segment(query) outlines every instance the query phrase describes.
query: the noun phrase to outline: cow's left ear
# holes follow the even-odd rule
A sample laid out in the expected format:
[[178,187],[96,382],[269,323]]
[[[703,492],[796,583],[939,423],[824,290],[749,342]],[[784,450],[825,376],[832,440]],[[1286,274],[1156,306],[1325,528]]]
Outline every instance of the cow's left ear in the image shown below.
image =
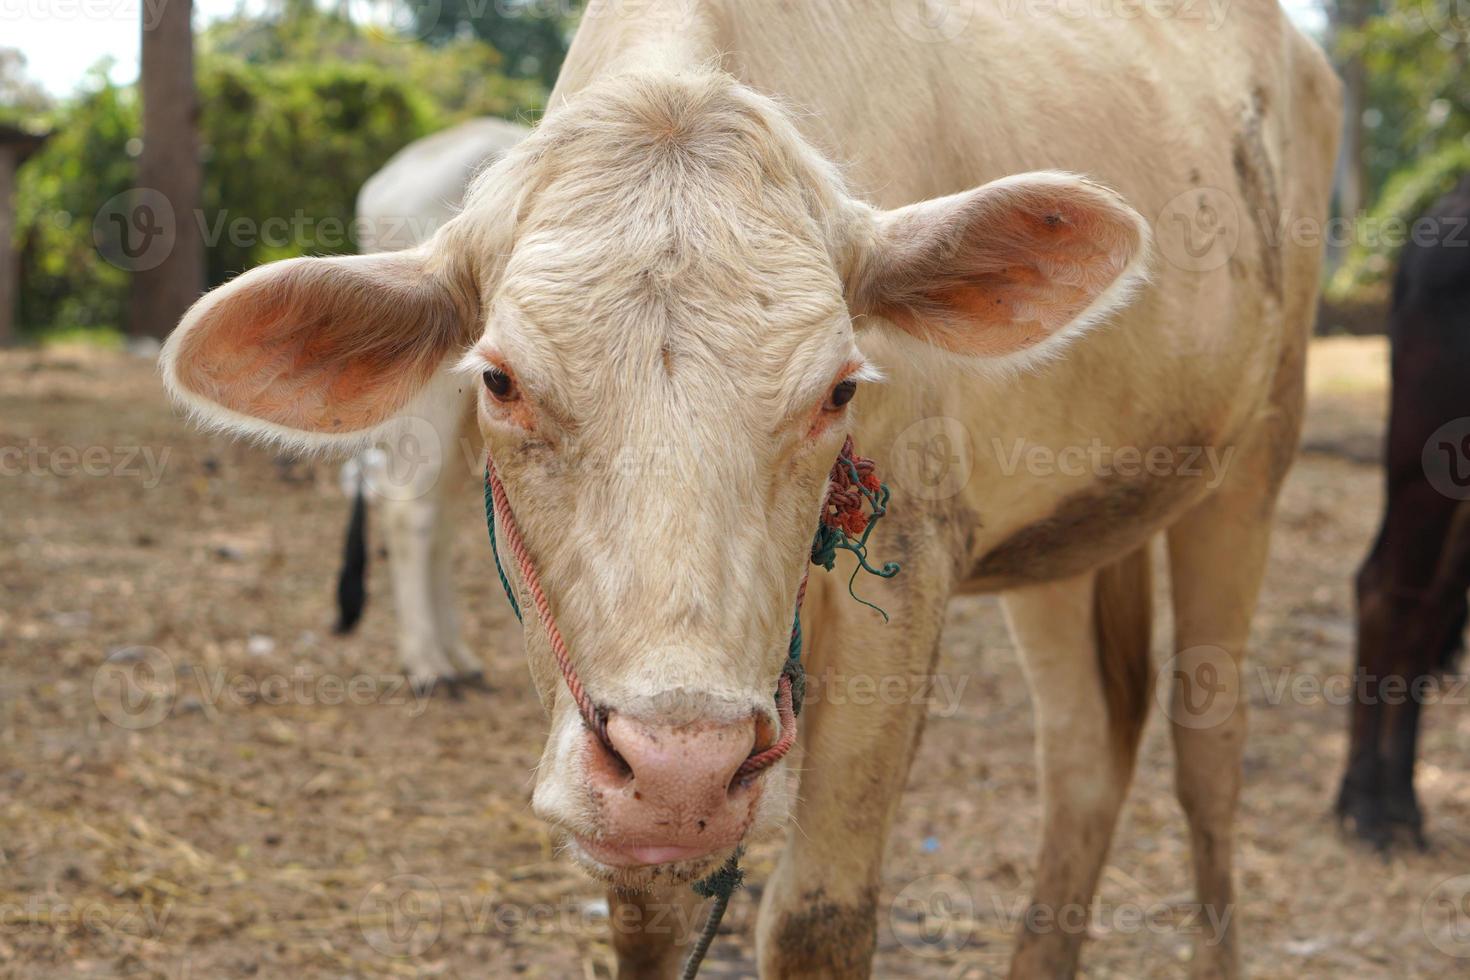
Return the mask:
[[166,386],[176,400],[208,422],[233,431],[274,439],[295,448],[357,448],[406,411],[415,397],[426,396],[438,369],[472,340],[480,321],[472,277],[433,244],[407,251],[335,258],[296,258],[256,267],[198,300],[166,342],[159,361]]
[[955,353],[986,358],[1010,356],[1079,332],[1121,306],[1144,277],[1150,235],[1143,218],[1111,190],[1071,174],[1040,172],[1005,178],[962,193],[872,215],[871,231],[860,245],[846,286],[851,312],[881,316],[906,332]]

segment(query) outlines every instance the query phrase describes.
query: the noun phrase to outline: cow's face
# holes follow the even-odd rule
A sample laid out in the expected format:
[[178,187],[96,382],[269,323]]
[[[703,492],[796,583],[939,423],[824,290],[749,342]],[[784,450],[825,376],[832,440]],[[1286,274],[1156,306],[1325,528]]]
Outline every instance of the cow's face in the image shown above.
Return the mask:
[[569,834],[573,852],[591,871],[626,885],[703,873],[751,833],[784,821],[790,797],[782,766],[735,782],[741,762],[776,739],[775,692],[828,472],[843,440],[879,374],[862,355],[854,320],[971,362],[1008,362],[1049,351],[1119,304],[1141,267],[1147,234],[1139,217],[1111,193],[1070,175],[1033,174],[887,213],[847,198],[838,179],[773,104],[719,74],[626,76],[601,83],[561,109],[479,182],[464,213],[423,250],[373,258],[291,261],[256,270],[202,299],[168,343],[163,364],[172,391],[204,415],[235,427],[308,445],[360,443],[426,403],[474,387],[480,428],[581,681],[608,716],[606,746],[582,721],[535,615],[527,608],[525,635],[533,677],[552,720],[533,799],[537,812]]

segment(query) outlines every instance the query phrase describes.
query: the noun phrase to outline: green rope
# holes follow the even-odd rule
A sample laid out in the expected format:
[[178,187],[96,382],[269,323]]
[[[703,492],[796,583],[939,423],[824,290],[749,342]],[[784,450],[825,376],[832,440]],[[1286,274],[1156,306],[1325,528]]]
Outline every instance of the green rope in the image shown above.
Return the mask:
[[806,678],[801,659],[803,638],[799,607],[795,614],[788,652],[788,658],[782,669],[782,674],[791,679],[792,707],[794,715],[800,715],[802,708],[806,686]]
[[685,962],[681,975],[681,980],[695,980],[703,961],[716,934],[733,892],[741,886],[745,874],[737,865],[744,849],[738,847],[721,868],[706,878],[693,883],[690,888],[703,898],[714,898],[714,903],[698,936]]
[[497,546],[494,502],[489,470],[490,463],[487,457],[484,485],[484,494],[486,519],[495,567],[507,599],[518,621],[522,621],[522,614],[514,592],[502,565]]
[[[680,980],[695,980],[728,906],[731,897],[743,882],[744,872],[738,866],[743,849],[738,847],[724,865],[711,875],[692,884],[691,889],[702,897],[714,899],[704,925],[686,959]],[[799,606],[794,617],[788,649],[788,657],[781,672],[791,680],[792,713],[800,715],[807,683],[801,659],[803,638]]]

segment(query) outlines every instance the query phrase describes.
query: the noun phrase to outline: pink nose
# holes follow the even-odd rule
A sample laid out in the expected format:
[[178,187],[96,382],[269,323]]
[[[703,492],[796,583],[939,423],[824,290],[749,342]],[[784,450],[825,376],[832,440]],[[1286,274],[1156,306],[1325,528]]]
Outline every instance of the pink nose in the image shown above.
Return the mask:
[[695,859],[738,843],[751,823],[760,789],[758,780],[732,786],[733,776],[751,752],[757,735],[754,717],[731,723],[702,722],[677,728],[648,724],[614,713],[607,723],[608,740],[622,761],[610,756],[597,738],[589,732],[590,784],[599,806],[603,831],[597,840],[580,842],[602,863],[620,866],[640,866]]

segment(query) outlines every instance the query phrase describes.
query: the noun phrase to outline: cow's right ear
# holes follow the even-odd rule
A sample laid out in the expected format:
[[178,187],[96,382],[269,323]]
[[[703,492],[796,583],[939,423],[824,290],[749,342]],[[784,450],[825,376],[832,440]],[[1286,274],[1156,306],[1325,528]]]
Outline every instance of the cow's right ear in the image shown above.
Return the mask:
[[160,365],[170,394],[207,423],[305,448],[360,445],[403,410],[423,391],[442,363],[469,343],[478,328],[478,299],[471,276],[452,273],[441,254],[426,247],[403,252],[339,258],[300,258],[264,265],[203,296],[187,313],[164,347]]
[[848,303],[854,313],[877,315],[908,335],[939,348],[980,361],[1018,363],[1055,350],[1120,308],[1144,280],[1151,234],[1145,220],[1115,192],[1072,174],[1038,172],[1003,178],[969,191],[888,211],[866,213],[867,235],[857,237],[856,261],[847,282]]

